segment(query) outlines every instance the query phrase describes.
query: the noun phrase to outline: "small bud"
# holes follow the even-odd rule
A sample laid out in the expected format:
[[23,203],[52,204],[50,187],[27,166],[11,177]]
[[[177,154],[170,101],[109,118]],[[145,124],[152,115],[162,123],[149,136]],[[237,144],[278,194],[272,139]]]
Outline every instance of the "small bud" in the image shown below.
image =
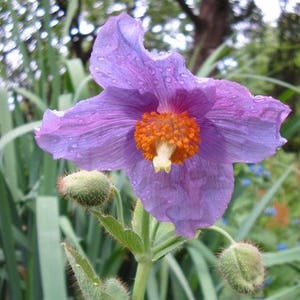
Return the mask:
[[250,244],[240,242],[242,243],[234,243],[228,248],[222,252],[218,259],[218,267],[220,271],[223,276],[227,281],[231,287],[239,293],[244,294],[250,294],[263,285],[264,279],[264,268],[261,255],[258,249],[254,246]]
[[115,278],[109,278],[111,279],[107,279],[104,283],[104,292],[109,295],[110,299],[127,300],[131,299],[129,297],[129,293],[127,289],[123,283],[119,280]]
[[112,199],[114,190],[113,186],[108,177],[104,174],[98,171],[81,171],[74,173],[58,179],[58,189],[62,196],[68,200],[74,200],[79,204],[85,207],[94,207],[99,206],[103,204]]

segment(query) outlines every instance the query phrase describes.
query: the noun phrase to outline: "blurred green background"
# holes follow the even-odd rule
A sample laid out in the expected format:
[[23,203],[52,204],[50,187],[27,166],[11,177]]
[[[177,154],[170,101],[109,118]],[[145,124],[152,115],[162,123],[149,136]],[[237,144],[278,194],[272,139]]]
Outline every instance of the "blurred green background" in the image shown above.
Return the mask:
[[[152,0],[121,1],[45,0],[40,1],[0,0],[0,259],[0,299],[81,299],[73,274],[66,265],[60,242],[66,241],[86,255],[102,279],[116,275],[131,288],[136,266],[132,256],[109,237],[94,218],[78,207],[59,198],[56,189],[57,176],[77,170],[71,163],[63,160],[54,161],[35,144],[32,131],[37,127],[45,109],[66,109],[78,101],[97,94],[102,89],[94,83],[88,73],[89,58],[97,30],[111,16],[125,10],[132,16],[141,18],[146,31],[145,47],[154,51],[176,50],[185,56],[189,68],[198,76],[230,79],[244,84],[255,94],[268,94],[289,105],[293,111],[282,129],[282,134],[289,142],[273,157],[260,164],[239,164],[235,166],[236,183],[233,199],[220,224],[238,240],[253,241],[264,253],[264,260],[267,266],[265,283],[255,296],[238,296],[221,279],[215,267],[216,255],[226,246],[223,239],[212,231],[204,230],[198,239],[187,243],[181,249],[155,263],[148,282],[147,300],[220,299],[300,299],[300,172],[299,168],[300,132],[300,5],[298,1],[173,0],[158,1]],[[125,174],[121,172],[113,172],[109,175],[120,190],[126,211],[126,219],[129,220],[135,200]],[[115,212],[115,203],[110,203],[109,211]]]

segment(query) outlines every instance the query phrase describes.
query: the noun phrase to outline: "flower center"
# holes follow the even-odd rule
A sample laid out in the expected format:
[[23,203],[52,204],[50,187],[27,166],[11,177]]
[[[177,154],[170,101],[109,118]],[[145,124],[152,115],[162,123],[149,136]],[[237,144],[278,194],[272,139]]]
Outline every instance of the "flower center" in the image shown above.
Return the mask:
[[198,151],[201,140],[199,135],[200,129],[194,117],[189,117],[187,112],[177,114],[175,113],[167,113],[147,112],[142,115],[142,120],[136,122],[134,138],[135,136],[136,146],[139,150],[141,150],[145,158],[153,161],[154,168],[156,172],[163,171],[170,172],[171,168],[171,163],[180,164],[187,158],[194,156]]

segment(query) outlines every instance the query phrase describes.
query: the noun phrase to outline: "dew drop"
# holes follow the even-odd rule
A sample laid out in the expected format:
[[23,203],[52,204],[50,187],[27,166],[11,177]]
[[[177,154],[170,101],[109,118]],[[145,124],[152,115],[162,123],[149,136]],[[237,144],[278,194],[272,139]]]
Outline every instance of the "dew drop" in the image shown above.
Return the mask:
[[173,80],[169,77],[166,77],[165,80],[167,83],[171,83],[172,81]]

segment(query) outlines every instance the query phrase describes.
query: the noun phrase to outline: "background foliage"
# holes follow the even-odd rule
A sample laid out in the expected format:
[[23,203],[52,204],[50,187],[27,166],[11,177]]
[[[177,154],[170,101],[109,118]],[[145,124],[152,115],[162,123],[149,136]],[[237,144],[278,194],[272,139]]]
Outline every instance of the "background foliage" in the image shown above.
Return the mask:
[[[215,268],[216,254],[226,245],[218,235],[208,230],[203,231],[198,239],[187,243],[175,252],[156,263],[148,282],[147,299],[270,299],[297,299],[300,295],[300,226],[299,187],[300,179],[299,166],[300,124],[299,108],[300,78],[300,6],[286,10],[290,1],[280,1],[282,9],[279,19],[272,25],[263,23],[262,14],[253,1],[228,1],[195,1],[154,1],[150,0],[124,1],[36,0],[24,1],[1,1],[0,12],[0,192],[0,299],[80,299],[73,275],[66,266],[60,243],[64,239],[87,257],[102,279],[116,275],[131,288],[136,266],[130,254],[105,234],[95,218],[72,204],[60,199],[56,191],[57,176],[76,170],[75,166],[65,161],[54,161],[36,146],[32,132],[38,126],[44,110],[48,107],[55,109],[66,109],[77,101],[96,94],[100,91],[88,74],[88,61],[96,31],[110,15],[126,10],[132,15],[141,18],[147,31],[145,45],[154,51],[180,50],[194,74],[235,80],[247,85],[254,94],[270,94],[291,106],[293,110],[281,133],[290,140],[283,149],[262,164],[235,166],[236,184],[233,200],[220,224],[238,240],[252,240],[264,253],[264,259],[267,266],[265,286],[253,298],[235,294],[221,279]],[[120,191],[125,207],[125,220],[129,220],[135,199],[125,175],[121,172],[112,172],[110,176]],[[115,212],[115,203],[112,202],[108,210]]]

